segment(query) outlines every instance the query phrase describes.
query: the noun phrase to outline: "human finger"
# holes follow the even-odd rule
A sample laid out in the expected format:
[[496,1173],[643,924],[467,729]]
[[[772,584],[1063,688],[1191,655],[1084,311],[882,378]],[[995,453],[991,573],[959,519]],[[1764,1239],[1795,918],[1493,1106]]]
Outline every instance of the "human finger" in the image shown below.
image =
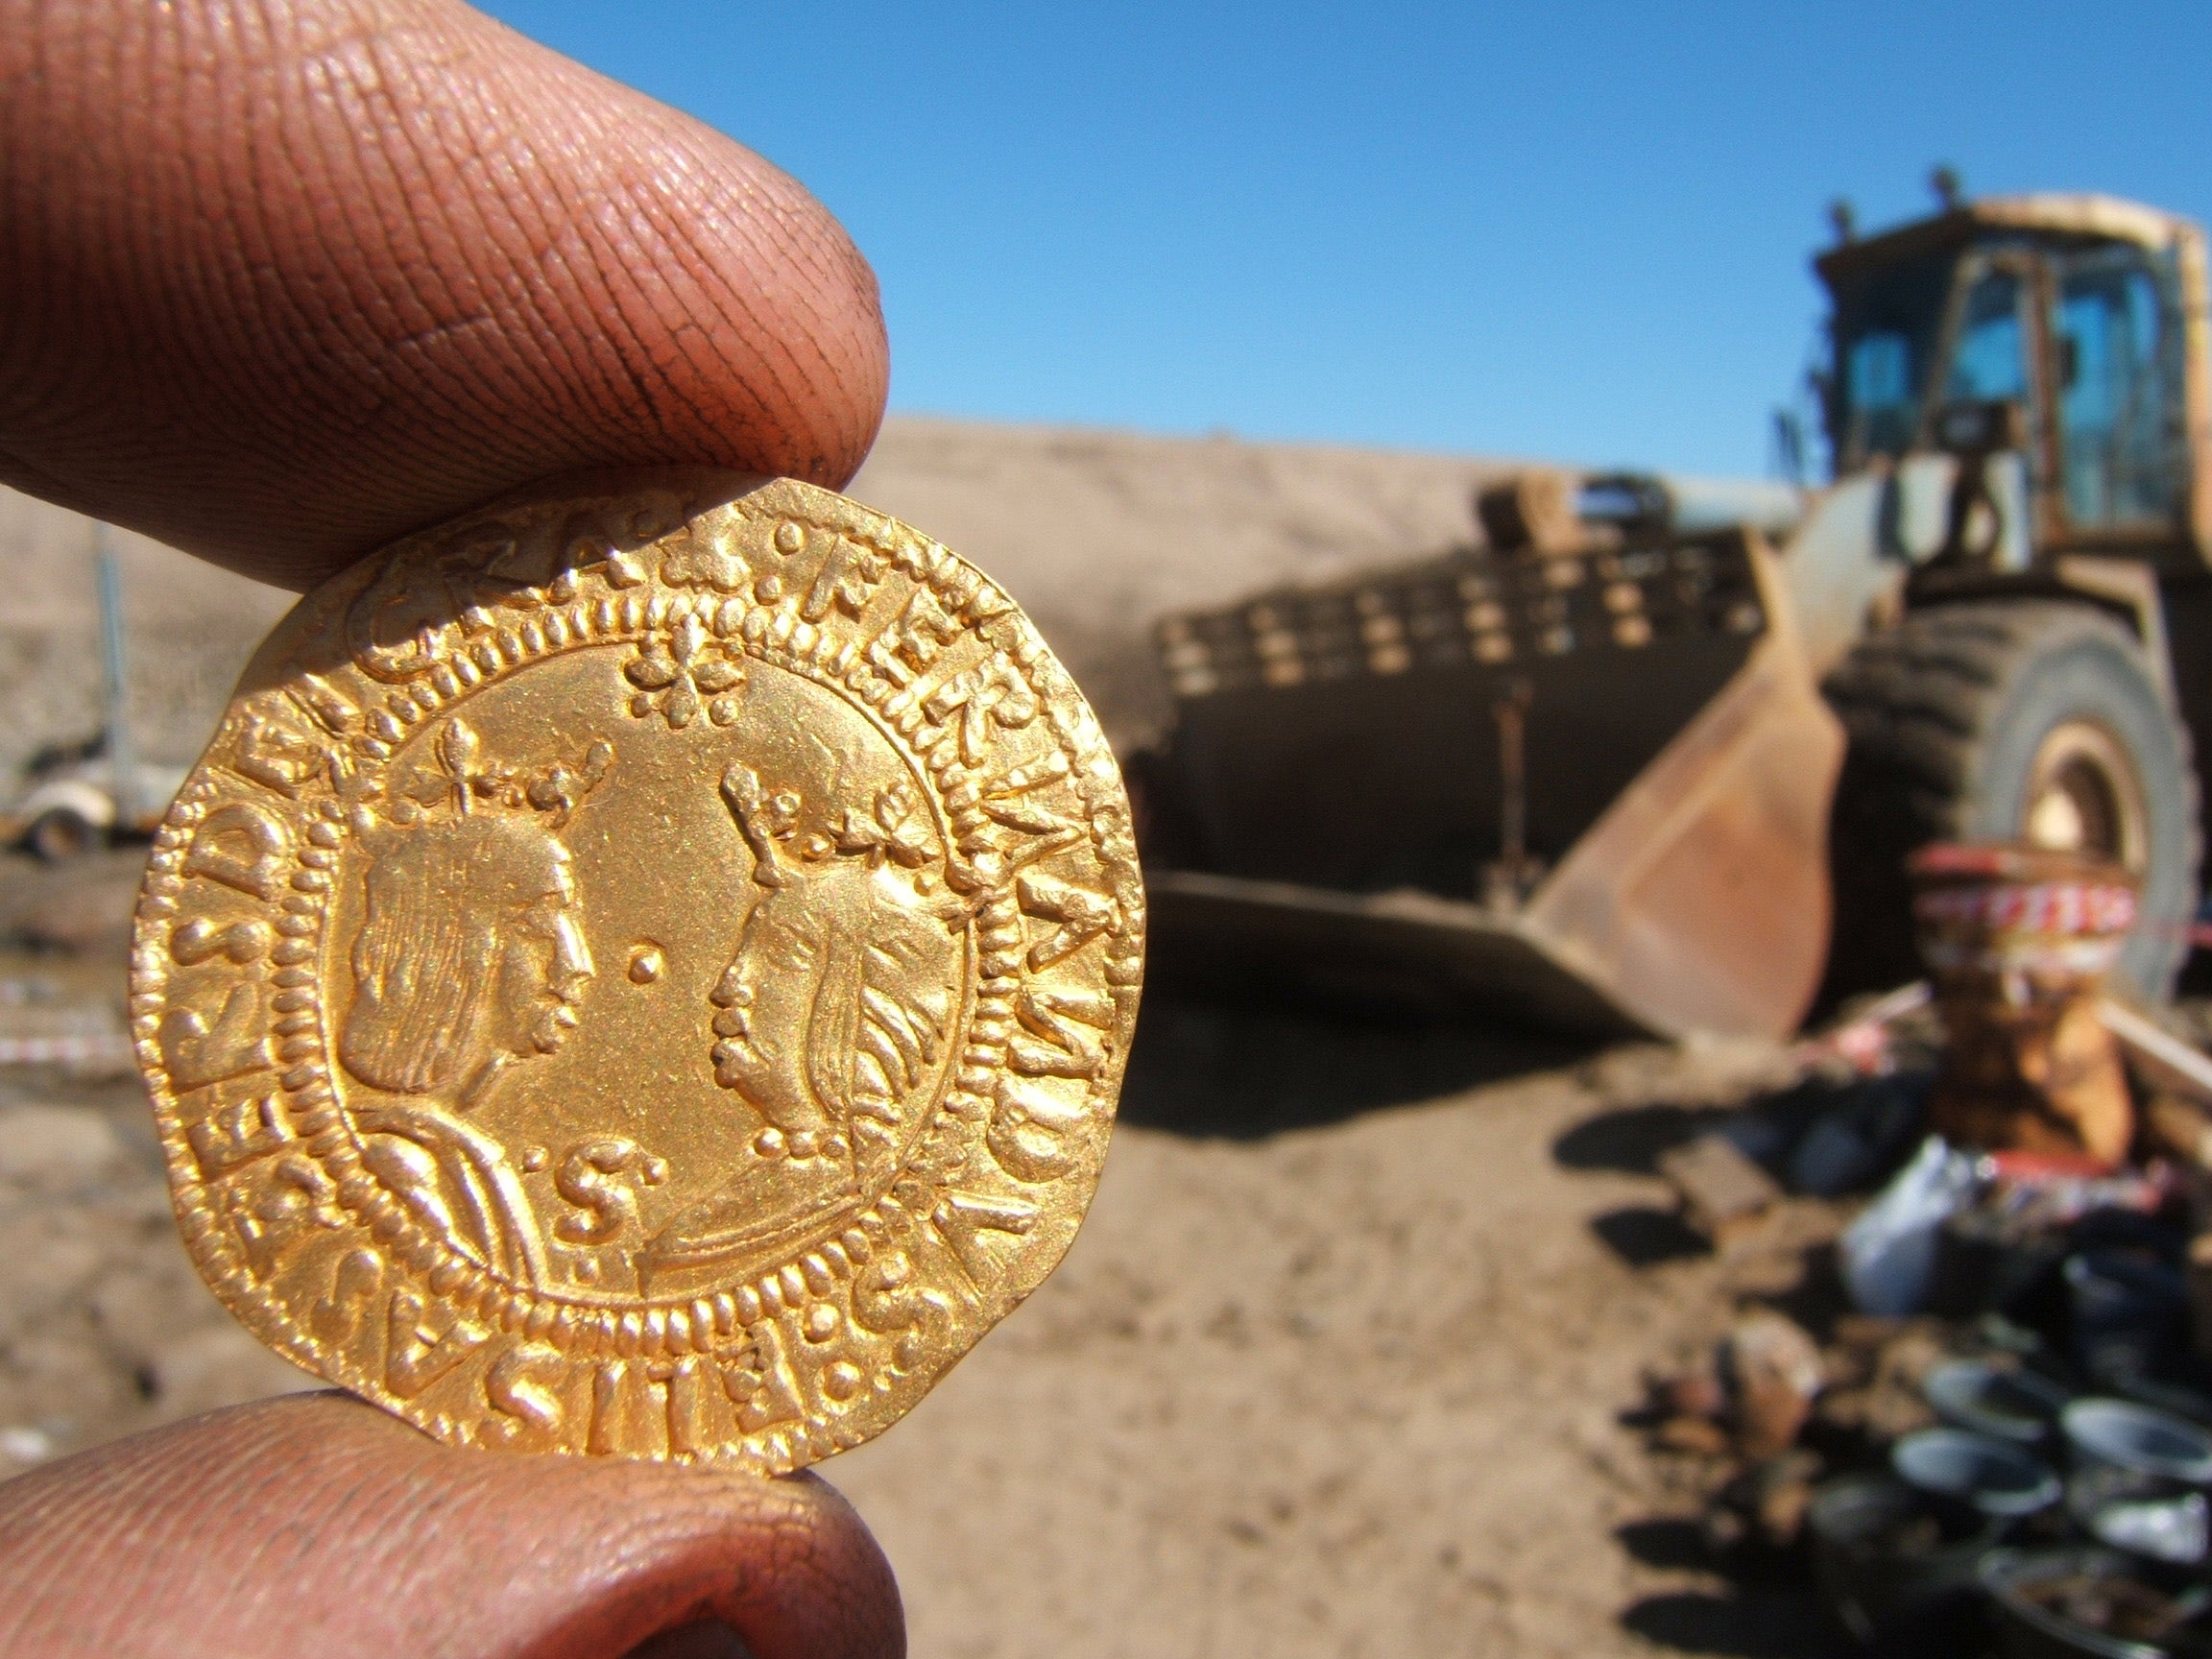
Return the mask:
[[251,1659],[313,1652],[323,1659],[388,1659],[392,1654],[613,1659],[658,1638],[661,1652],[711,1652],[732,1631],[755,1659],[871,1659],[903,1653],[903,1618],[890,1568],[854,1512],[825,1482],[643,1464],[537,1458],[447,1448],[349,1396],[325,1392],[262,1402],[112,1443],[0,1484],[0,1650],[16,1655]]
[[366,551],[543,476],[607,466],[701,463],[841,485],[864,458],[881,418],[889,363],[874,276],[834,219],[793,180],[732,140],[447,0],[0,0],[0,479],[275,583],[303,588]]

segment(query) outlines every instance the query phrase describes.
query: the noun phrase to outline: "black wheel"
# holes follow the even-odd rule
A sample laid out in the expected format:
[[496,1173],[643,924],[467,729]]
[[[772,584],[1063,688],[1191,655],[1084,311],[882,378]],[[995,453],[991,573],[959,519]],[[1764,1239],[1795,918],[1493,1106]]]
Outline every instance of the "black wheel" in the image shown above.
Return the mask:
[[90,854],[101,841],[101,830],[80,813],[66,807],[54,807],[43,812],[34,821],[25,836],[26,843],[38,857],[49,863],[60,863]]
[[2141,919],[2121,958],[2119,974],[2146,996],[2164,997],[2182,963],[2198,895],[2199,798],[2189,738],[2134,636],[2104,613],[2064,600],[1966,602],[1919,612],[1858,646],[1824,687],[1850,737],[1831,827],[1838,925],[1829,980],[1833,994],[1896,984],[1917,974],[1903,858],[1933,840],[2017,840],[2108,857],[2129,869],[2142,882]]

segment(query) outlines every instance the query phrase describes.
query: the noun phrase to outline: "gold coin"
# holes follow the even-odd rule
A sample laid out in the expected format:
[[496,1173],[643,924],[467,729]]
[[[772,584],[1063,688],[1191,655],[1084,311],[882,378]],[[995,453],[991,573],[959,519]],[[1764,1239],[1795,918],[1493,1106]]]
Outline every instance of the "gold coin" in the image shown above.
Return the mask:
[[286,1357],[456,1444],[792,1470],[880,1432],[1043,1279],[1069,1247],[1098,1177],[1140,993],[1144,907],[1123,785],[1092,712],[1020,610],[970,565],[889,517],[806,484],[695,470],[610,475],[516,498],[371,557],[305,597],[261,649],[156,840],[134,930],[131,1010],[185,1239],[205,1280],[249,1328]]

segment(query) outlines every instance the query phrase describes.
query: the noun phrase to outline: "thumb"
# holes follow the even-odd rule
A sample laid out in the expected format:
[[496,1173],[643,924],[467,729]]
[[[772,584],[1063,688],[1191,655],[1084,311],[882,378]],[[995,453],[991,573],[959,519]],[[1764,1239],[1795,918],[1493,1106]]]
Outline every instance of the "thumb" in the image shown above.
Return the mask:
[[[349,1396],[325,1392],[262,1402],[101,1447],[0,1485],[0,1651],[29,1655],[232,1659],[526,1656],[531,1659],[617,1659],[654,1637],[722,1620],[758,1659],[892,1659],[905,1648],[900,1598],[887,1562],[853,1510],[825,1482],[643,1464],[573,1461],[449,1449]],[[657,1652],[708,1648],[673,1636]]]

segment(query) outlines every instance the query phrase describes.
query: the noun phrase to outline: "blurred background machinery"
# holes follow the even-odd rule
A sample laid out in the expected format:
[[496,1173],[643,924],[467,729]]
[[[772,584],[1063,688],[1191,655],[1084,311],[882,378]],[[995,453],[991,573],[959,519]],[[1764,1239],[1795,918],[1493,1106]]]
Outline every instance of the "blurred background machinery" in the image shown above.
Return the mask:
[[1219,962],[1319,989],[1427,1000],[1469,995],[1551,1023],[1599,1030],[1781,1034],[1800,1022],[1817,993],[1897,983],[1915,974],[1903,857],[1932,840],[2012,840],[2115,860],[2141,883],[2141,917],[2118,971],[2136,995],[2164,995],[2185,957],[2197,904],[2201,803],[2192,753],[2212,743],[2212,384],[2203,230],[2171,214],[2101,196],[2043,195],[1969,201],[1939,172],[1940,212],[1864,239],[1839,209],[1839,242],[1814,260],[1833,302],[1815,390],[1831,461],[1827,485],[1802,483],[1805,433],[1778,416],[1781,482],[1525,470],[1479,492],[1482,547],[1166,618],[1156,637],[1176,707],[1169,736],[1137,762],[1163,964]]

